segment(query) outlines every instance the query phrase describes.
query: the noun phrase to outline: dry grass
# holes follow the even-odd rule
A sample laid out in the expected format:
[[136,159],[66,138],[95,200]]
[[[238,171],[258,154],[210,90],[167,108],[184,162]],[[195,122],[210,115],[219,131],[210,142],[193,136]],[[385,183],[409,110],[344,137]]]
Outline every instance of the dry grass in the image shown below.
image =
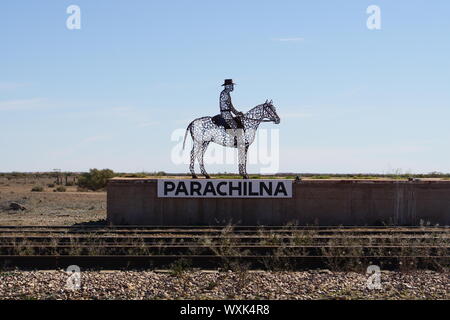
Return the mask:
[[[9,180],[5,177],[0,177],[0,225],[71,225],[75,224],[101,220],[106,218],[106,192],[78,192],[76,186],[66,186],[66,192],[52,192],[56,187],[47,187],[54,182],[54,178],[18,178]],[[16,202],[26,207],[26,211],[12,211],[8,209],[11,202]],[[32,188],[36,186],[43,186],[43,192],[31,192]]]

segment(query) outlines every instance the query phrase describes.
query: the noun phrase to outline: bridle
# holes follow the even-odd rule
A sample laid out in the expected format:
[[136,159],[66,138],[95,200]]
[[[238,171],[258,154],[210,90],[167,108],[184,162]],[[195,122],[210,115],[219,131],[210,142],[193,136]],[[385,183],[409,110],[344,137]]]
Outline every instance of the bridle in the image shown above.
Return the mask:
[[[274,122],[277,120],[269,119],[257,119],[248,117],[244,115],[244,116],[240,117],[243,118],[256,121],[263,122]],[[263,109],[265,109],[268,105],[268,103],[264,103],[263,105]]]

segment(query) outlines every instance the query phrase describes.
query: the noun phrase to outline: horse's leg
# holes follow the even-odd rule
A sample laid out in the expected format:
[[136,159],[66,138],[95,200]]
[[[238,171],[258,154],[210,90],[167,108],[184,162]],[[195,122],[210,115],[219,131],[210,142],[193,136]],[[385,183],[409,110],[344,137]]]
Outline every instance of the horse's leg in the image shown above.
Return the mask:
[[246,170],[247,157],[248,147],[250,146],[246,145],[244,146],[240,146],[239,149],[238,153],[239,165],[239,174],[242,175],[244,179],[248,179],[249,178],[247,173]]
[[243,146],[238,146],[238,165],[239,175],[243,176],[245,179],[245,172],[244,157],[245,152]]
[[201,172],[205,177],[205,178],[209,179],[210,177],[206,171],[204,167],[204,155],[207,148],[209,144],[209,142],[203,142],[200,148],[200,150],[198,154],[198,159],[200,167]]
[[247,160],[248,155],[248,151],[249,145],[246,144],[245,146],[244,153],[244,162],[243,167],[244,175],[244,179],[248,179],[249,177],[246,170]]
[[243,176],[244,179],[248,177],[246,171],[246,155],[248,147],[247,146],[246,147],[244,134],[241,129],[237,130],[238,133],[237,136],[238,160],[238,164],[239,174]]
[[195,163],[195,159],[199,151],[199,145],[194,139],[192,149],[191,148],[190,162],[190,171],[192,175],[192,178],[195,179],[197,178],[197,174],[196,176],[194,168]]

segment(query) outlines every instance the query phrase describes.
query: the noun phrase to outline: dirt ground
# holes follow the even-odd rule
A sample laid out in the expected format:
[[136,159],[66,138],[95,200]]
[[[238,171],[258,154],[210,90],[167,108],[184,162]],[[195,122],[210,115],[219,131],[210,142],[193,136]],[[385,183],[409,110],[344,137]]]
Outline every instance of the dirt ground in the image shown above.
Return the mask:
[[[152,271],[82,271],[81,288],[75,291],[66,289],[67,275],[63,270],[45,271],[0,271],[0,299],[234,299],[449,299],[449,273],[437,273],[429,271],[418,271],[410,273],[388,272],[382,275],[382,290],[370,290],[366,289],[367,275],[351,272],[312,271],[298,272],[234,272],[222,273],[201,271],[178,274],[171,271],[160,273]],[[54,192],[53,179],[49,178],[10,178],[0,177],[0,226],[19,225],[48,225],[104,224],[106,217],[106,192],[78,192],[76,186],[66,186],[66,192]],[[14,202],[26,208],[24,210],[11,210],[9,205]],[[34,186],[43,186],[43,192],[31,192]]]
[[[49,187],[54,181],[50,178],[29,179],[19,178],[9,180],[3,177],[0,181],[0,225],[71,225],[83,223],[90,223],[101,222],[106,219],[106,192],[77,192],[77,186],[66,186],[66,192],[53,192],[57,185]],[[9,205],[13,202],[17,203],[27,208],[24,210],[11,210]],[[44,190],[41,192],[32,192],[31,189],[36,186],[42,186]]]

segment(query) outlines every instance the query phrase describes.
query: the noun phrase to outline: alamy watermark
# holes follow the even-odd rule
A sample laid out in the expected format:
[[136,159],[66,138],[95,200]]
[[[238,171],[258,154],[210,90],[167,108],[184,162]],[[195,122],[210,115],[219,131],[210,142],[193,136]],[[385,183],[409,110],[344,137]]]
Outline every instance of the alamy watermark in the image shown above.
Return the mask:
[[66,270],[66,272],[69,276],[66,281],[66,287],[65,285],[66,290],[79,290],[81,287],[81,271],[79,266],[75,265],[70,265]]
[[81,10],[79,6],[77,5],[71,5],[67,7],[66,12],[69,16],[66,21],[66,25],[67,29],[72,30],[77,30],[81,29]]
[[379,266],[375,265],[369,265],[365,273],[369,276],[367,280],[366,285],[369,290],[378,290],[382,289],[381,280],[381,270]]
[[369,16],[366,21],[366,25],[369,30],[381,30],[381,10],[379,6],[375,5],[370,5],[366,10],[366,12]]
[[[255,132],[255,139],[248,149],[247,164],[252,165],[258,165],[260,169],[260,174],[273,174],[279,171],[280,163],[280,136],[279,129],[266,129],[262,128]],[[229,148],[215,143],[211,143],[208,149],[206,149],[204,156],[204,161],[205,165],[229,165],[238,164],[240,160],[238,154],[239,148]],[[171,155],[171,160],[174,165],[189,165],[192,146],[192,139],[186,140],[186,145],[183,150],[183,142],[186,129],[180,129],[173,130],[171,137],[171,141],[176,143],[172,146]]]

